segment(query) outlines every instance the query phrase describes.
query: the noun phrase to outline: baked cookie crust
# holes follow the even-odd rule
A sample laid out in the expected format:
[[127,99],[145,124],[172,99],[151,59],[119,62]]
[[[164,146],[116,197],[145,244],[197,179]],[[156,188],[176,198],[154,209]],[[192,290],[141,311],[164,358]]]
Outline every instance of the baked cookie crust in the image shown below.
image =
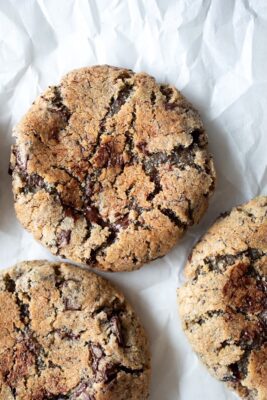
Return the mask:
[[198,113],[177,89],[169,85],[159,85],[150,75],[108,66],[96,66],[77,70],[66,75],[58,86],[51,87],[38,98],[15,129],[16,144],[12,147],[11,166],[16,213],[22,225],[53,253],[77,262],[97,267],[103,270],[117,271],[138,269],[145,263],[164,255],[172,248],[190,225],[198,222],[207,208],[208,200],[214,189],[215,173],[212,159],[207,150],[207,137]]
[[267,197],[258,197],[243,205],[236,207],[229,213],[222,215],[195,246],[185,268],[185,274],[188,281],[178,291],[179,310],[185,332],[193,348],[215,377],[225,382],[243,398],[253,400],[267,400]]
[[89,271],[67,264],[42,261],[21,262],[14,267],[0,273],[0,400],[144,400],[148,398],[150,375],[150,360],[147,339],[139,320],[123,295],[106,280]]

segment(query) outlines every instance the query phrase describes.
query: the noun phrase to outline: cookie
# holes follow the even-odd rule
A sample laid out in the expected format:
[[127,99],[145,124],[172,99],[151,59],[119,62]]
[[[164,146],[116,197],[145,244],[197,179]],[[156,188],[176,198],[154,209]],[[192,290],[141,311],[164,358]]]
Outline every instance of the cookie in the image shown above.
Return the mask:
[[104,279],[91,272],[63,263],[50,263],[46,261],[32,261],[18,264],[12,269],[2,272],[0,276],[0,399],[5,400],[142,400],[148,399],[148,388],[150,377],[150,364],[147,339],[138,319],[132,309],[121,294]]
[[174,86],[158,85],[152,77],[143,73],[136,74],[129,70],[105,66],[78,69],[66,75],[58,86],[51,87],[35,102],[15,129],[16,143],[12,150],[11,163],[16,213],[23,226],[54,254],[63,256],[73,261],[112,271],[132,270],[140,268],[143,264],[166,254],[184,233],[188,226],[198,222],[207,207],[209,198],[214,188],[215,175],[213,163],[207,149],[207,137],[198,114]]
[[215,377],[225,382],[243,398],[253,400],[267,400],[267,197],[258,197],[243,205],[236,207],[232,211],[221,216],[195,246],[185,268],[185,273],[187,281],[182,288],[178,289],[178,298],[180,314],[185,332],[194,349]]

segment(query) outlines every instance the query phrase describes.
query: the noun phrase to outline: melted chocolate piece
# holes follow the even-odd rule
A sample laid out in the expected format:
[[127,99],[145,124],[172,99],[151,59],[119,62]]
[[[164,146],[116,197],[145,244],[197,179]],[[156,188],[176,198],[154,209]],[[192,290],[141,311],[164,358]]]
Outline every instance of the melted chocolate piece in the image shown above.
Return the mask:
[[58,245],[59,247],[63,247],[69,244],[71,236],[71,230],[62,230],[59,235],[58,238]]
[[124,345],[124,341],[122,332],[122,328],[120,320],[118,316],[117,315],[113,315],[110,319],[110,325],[112,333],[115,335],[119,345],[122,346]]

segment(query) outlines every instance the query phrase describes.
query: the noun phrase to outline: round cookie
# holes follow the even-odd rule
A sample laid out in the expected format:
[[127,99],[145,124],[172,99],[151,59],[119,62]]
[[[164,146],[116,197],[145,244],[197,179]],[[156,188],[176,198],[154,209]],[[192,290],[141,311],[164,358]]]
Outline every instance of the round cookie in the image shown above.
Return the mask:
[[194,349],[215,377],[225,382],[243,398],[253,400],[267,400],[267,197],[258,197],[243,205],[236,207],[232,211],[221,216],[195,246],[185,268],[185,273],[187,281],[182,288],[178,289],[179,310],[185,332]]
[[197,223],[207,208],[209,197],[214,190],[215,175],[213,163],[207,149],[207,137],[198,114],[176,88],[168,85],[159,85],[147,74],[106,66],[96,66],[77,70],[66,75],[58,86],[51,87],[35,102],[15,129],[16,143],[12,150],[11,163],[16,213],[23,226],[55,254],[105,270],[118,271],[139,269],[144,263],[166,254],[184,233],[188,226]]
[[150,377],[150,364],[147,339],[138,319],[122,295],[104,279],[95,274],[67,264],[51,263],[44,261],[18,263],[14,268],[2,272],[0,276],[0,398],[7,400],[142,400],[148,399],[148,388]]

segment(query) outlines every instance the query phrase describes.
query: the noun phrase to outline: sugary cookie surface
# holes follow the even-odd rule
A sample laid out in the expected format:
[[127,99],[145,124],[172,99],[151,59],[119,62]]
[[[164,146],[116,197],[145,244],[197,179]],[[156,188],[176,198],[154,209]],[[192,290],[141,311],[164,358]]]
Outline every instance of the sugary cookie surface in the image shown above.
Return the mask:
[[0,400],[144,400],[148,398],[148,388],[150,377],[150,364],[147,339],[138,319],[121,294],[105,280],[90,272],[65,264],[54,264],[42,261],[20,263],[13,268],[1,273],[0,278]]
[[189,259],[185,271],[188,280],[184,286],[178,290],[179,309],[185,332],[193,348],[212,373],[217,378],[228,383],[243,398],[253,400],[267,400],[267,197],[259,197],[246,204],[234,208],[230,213],[220,217],[195,246]]
[[141,73],[136,75],[133,71],[106,66],[97,66],[73,71],[64,77],[59,86],[50,87],[32,106],[15,130],[16,144],[12,149],[11,166],[16,213],[23,226],[55,254],[61,255],[70,259],[106,270],[120,271],[140,268],[144,263],[166,254],[183,234],[189,225],[197,223],[207,208],[209,197],[214,190],[215,175],[213,163],[207,149],[207,137],[198,114],[180,93],[173,87],[166,85],[158,85],[151,76]]

